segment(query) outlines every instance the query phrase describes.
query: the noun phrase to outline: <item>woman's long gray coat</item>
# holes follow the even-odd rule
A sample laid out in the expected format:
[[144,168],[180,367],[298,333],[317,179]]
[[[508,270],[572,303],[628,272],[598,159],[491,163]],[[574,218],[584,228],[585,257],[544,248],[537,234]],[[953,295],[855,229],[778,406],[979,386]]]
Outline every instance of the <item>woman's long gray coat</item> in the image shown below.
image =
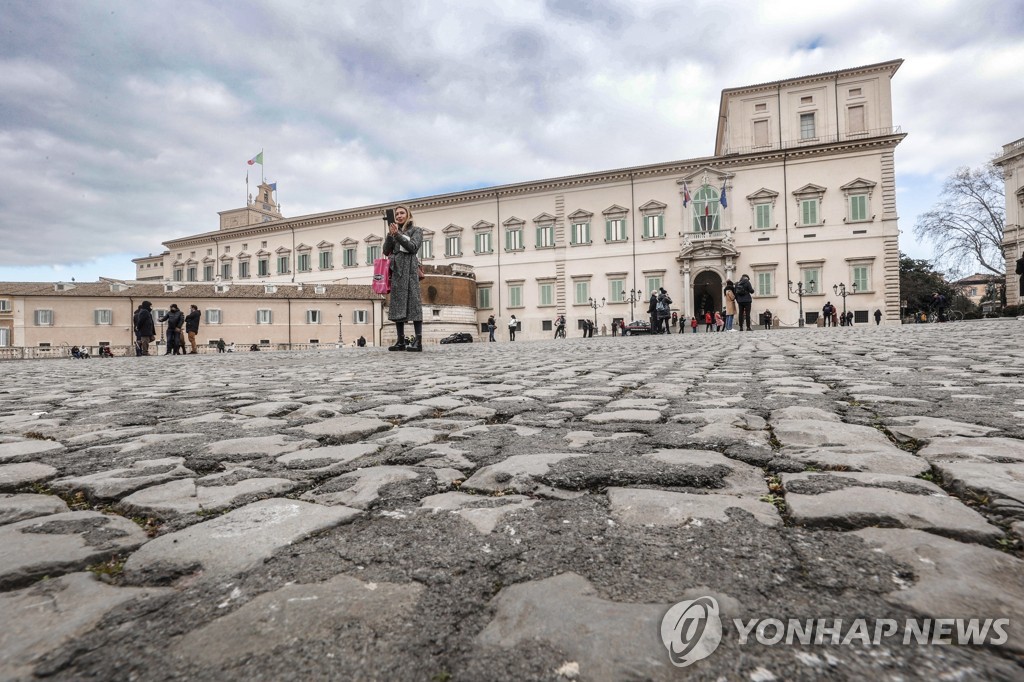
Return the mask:
[[418,252],[422,243],[423,234],[421,228],[416,227],[411,221],[393,237],[389,233],[383,244],[383,255],[391,256],[390,279],[391,289],[388,316],[391,321],[422,321],[422,306],[420,289]]

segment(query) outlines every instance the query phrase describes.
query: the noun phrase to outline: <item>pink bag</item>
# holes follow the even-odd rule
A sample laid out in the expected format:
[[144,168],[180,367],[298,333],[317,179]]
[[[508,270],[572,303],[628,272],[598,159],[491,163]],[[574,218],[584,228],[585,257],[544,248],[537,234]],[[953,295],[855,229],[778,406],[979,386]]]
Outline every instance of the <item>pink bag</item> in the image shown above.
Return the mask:
[[386,257],[375,259],[372,286],[373,291],[378,294],[388,294],[390,291],[390,259]]

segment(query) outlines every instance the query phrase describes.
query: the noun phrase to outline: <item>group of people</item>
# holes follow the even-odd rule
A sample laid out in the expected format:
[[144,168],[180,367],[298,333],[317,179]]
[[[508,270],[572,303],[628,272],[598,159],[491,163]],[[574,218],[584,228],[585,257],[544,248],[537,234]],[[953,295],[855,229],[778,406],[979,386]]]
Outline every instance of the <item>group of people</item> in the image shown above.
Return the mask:
[[[829,301],[823,306],[822,310],[824,321],[824,326],[853,326],[854,314],[851,310],[844,313],[840,313],[834,304]],[[882,316],[880,310],[876,310],[875,318],[878,325]]]
[[[187,315],[182,312],[176,304],[171,304],[167,312],[155,320],[151,301],[143,301],[133,314],[133,329],[136,341],[136,356],[149,355],[149,345],[156,341],[156,322],[166,323],[167,348],[165,354],[186,354],[186,336],[190,345],[187,354],[197,354],[198,350],[196,342],[201,318],[201,313],[196,305],[191,305]],[[222,338],[217,344],[218,352],[225,352],[225,344]]]

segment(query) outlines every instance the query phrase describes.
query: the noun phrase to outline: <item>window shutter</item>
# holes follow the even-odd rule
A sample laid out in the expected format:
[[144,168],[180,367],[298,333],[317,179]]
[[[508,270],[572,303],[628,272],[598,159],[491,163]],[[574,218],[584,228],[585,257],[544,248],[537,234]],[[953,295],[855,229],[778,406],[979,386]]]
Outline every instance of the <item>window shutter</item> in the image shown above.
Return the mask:
[[658,236],[664,236],[664,216],[660,214],[657,218],[658,224]]
[[99,326],[102,322],[101,321],[101,311],[99,310],[94,310],[94,324]]

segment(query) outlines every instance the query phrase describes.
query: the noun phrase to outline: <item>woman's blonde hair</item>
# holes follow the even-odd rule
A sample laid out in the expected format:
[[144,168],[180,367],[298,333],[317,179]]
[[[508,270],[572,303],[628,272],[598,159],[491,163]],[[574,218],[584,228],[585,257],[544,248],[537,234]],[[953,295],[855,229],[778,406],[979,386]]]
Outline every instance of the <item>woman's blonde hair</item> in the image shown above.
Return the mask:
[[404,209],[407,214],[407,218],[406,222],[400,225],[400,228],[404,229],[405,225],[411,223],[413,218],[412,212],[408,206],[403,205],[399,205],[395,207],[396,214],[399,208]]

